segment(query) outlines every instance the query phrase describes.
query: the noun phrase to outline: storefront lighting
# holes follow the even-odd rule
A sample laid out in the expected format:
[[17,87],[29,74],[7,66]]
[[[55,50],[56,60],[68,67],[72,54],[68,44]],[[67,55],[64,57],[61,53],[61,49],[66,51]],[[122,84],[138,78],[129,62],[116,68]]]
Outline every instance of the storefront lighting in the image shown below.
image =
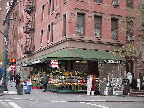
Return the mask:
[[79,62],[81,61],[77,61],[75,62]]

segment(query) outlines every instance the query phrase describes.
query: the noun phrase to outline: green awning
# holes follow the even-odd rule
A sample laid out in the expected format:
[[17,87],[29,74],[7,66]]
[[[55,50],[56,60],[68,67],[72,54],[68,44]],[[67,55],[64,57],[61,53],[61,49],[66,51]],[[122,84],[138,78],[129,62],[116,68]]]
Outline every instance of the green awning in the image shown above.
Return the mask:
[[61,50],[48,54],[44,56],[39,57],[42,59],[57,60],[73,60],[77,59],[75,60],[82,59],[88,59],[86,60],[93,59],[103,59],[107,60],[105,59],[110,60],[122,60],[124,59],[117,55],[116,56],[112,53],[100,51],[87,50],[75,49],[64,49],[62,50]]

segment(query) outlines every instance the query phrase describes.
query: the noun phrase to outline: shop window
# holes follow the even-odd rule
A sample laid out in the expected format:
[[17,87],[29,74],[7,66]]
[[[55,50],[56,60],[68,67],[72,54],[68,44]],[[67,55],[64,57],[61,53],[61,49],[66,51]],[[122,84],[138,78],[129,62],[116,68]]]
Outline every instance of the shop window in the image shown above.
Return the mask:
[[62,35],[66,36],[66,14],[64,14],[63,17],[63,28],[64,26],[63,30],[64,29],[63,33],[65,33]]
[[126,0],[126,6],[129,8],[133,8],[133,0]]
[[102,0],[94,0],[94,2],[101,3],[102,3]]
[[84,22],[84,20],[85,14],[78,13],[77,16],[77,20],[76,33],[77,35],[84,36],[85,29],[84,25],[85,27]]
[[53,42],[53,21],[51,24],[51,42]]
[[44,11],[44,5],[42,5],[42,10],[41,21],[43,21]]
[[50,25],[48,25],[48,29],[47,38],[47,43],[49,43],[49,39],[50,31]]
[[117,40],[118,38],[118,19],[113,19],[112,17],[111,22],[111,37],[113,40]]
[[41,34],[40,43],[41,48],[42,46],[42,40],[43,34],[43,30],[41,30]]
[[101,37],[101,33],[102,21],[102,17],[98,16],[94,16],[94,37]]
[[126,37],[127,39],[125,40],[130,41],[134,41],[133,30],[133,26],[134,28],[133,24],[133,20],[131,19],[127,19],[126,22],[127,26],[126,24]]

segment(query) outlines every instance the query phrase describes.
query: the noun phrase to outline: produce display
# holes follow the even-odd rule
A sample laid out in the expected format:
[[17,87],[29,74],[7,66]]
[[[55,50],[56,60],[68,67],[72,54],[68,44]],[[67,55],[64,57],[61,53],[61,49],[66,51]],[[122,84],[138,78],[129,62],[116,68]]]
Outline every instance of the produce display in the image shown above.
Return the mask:
[[86,90],[87,76],[87,74],[83,72],[77,72],[79,71],[71,72],[64,72],[57,71],[50,73],[50,81],[48,83],[48,89],[53,90]]

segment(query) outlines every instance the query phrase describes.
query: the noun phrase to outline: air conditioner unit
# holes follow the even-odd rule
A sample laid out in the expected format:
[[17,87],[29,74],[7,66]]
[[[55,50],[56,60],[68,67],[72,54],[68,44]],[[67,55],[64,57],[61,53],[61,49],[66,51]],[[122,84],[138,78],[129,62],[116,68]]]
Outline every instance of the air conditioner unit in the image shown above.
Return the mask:
[[95,35],[94,37],[98,38],[102,36],[99,34]]
[[116,32],[112,31],[111,32],[111,38],[115,40],[119,37],[118,36]]
[[114,6],[119,6],[119,1],[117,0],[116,1],[114,0],[112,2],[113,7]]
[[130,41],[134,40],[134,36],[127,36],[127,40]]
[[94,32],[94,37],[98,37],[96,38],[101,37],[100,30],[101,29],[96,29]]

